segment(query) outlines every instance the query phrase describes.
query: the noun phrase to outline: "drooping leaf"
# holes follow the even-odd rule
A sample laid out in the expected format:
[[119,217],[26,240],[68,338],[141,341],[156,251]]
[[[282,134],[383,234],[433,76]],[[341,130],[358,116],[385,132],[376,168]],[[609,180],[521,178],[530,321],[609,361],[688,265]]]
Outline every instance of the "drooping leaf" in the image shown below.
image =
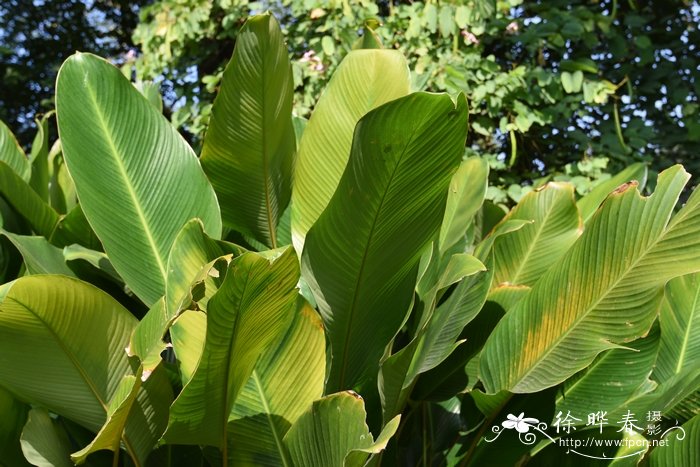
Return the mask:
[[582,232],[582,224],[575,202],[573,185],[555,182],[550,182],[543,187],[526,194],[506,216],[502,222],[519,219],[533,221],[517,231],[497,238],[492,249],[495,261],[494,285],[505,284],[532,286],[546,270],[564,254]]
[[407,63],[401,52],[390,50],[367,49],[351,51],[343,60],[336,70],[317,104],[300,141],[294,175],[294,183],[292,195],[292,239],[297,252],[301,255],[306,234],[324,210],[334,193],[347,164],[353,140],[353,133],[360,118],[371,110],[385,103],[408,94],[410,81]]
[[65,159],[73,177],[82,208],[116,269],[131,289],[148,305],[155,303],[165,292],[167,256],[178,232],[185,223],[193,218],[200,218],[209,234],[217,238],[221,231],[220,215],[214,191],[205,176],[193,151],[170,124],[131,84],[116,67],[93,55],[77,53],[62,65],[57,82],[56,100],[59,130]]
[[700,192],[693,193],[685,206],[671,219],[674,207],[689,176],[679,165],[660,173],[655,194],[643,198],[635,188],[635,183],[623,186],[611,194],[595,215],[581,237],[556,265],[549,269],[526,296],[500,322],[485,345],[480,362],[482,382],[490,393],[505,389],[515,392],[534,392],[559,383],[590,364],[600,352],[642,337],[650,328],[663,295],[663,286],[668,279],[700,270]]
[[294,319],[277,346],[270,347],[260,358],[251,376],[234,405],[228,424],[230,465],[250,465],[267,466],[291,465],[288,454],[282,440],[288,429],[311,404],[322,395],[325,376],[325,338],[321,321],[315,310],[304,300],[300,300]]
[[208,303],[207,312],[207,330],[203,353],[195,372],[171,407],[169,425],[164,437],[167,443],[182,444],[200,444],[219,447],[226,453],[226,424],[233,405],[251,374],[260,355],[288,327],[295,307],[297,292],[295,287],[298,280],[298,261],[291,246],[281,251],[277,250],[268,255],[250,252],[235,258],[231,263],[221,286]]
[[13,134],[4,122],[0,121],[0,162],[4,162],[15,174],[25,182],[29,182],[31,170],[31,166],[27,157]]
[[308,235],[302,263],[305,278],[313,291],[331,343],[332,360],[326,392],[355,387],[369,374],[375,374],[384,348],[398,331],[412,302],[418,264],[423,248],[436,233],[442,220],[449,181],[461,158],[466,130],[467,111],[465,98],[460,96],[456,106],[447,95],[416,93],[384,105],[363,117],[356,130],[349,164],[331,201]]
[[[28,402],[39,405],[76,422],[94,432],[99,431],[106,419],[108,406],[124,376],[133,374],[124,349],[137,319],[110,296],[91,285],[69,277],[54,275],[37,275],[24,277],[16,280],[0,305],[0,352],[4,357],[0,362],[1,384]],[[165,428],[167,408],[171,396],[169,385],[162,379],[150,387],[144,387],[139,393],[137,403],[128,419],[122,440],[128,453],[138,465],[143,463]]]
[[201,158],[202,166],[212,183],[221,204],[224,225],[251,236],[271,248],[278,247],[276,232],[280,217],[290,201],[293,163],[296,146],[292,117],[293,85],[291,65],[279,25],[271,13],[250,17],[238,34],[233,55],[224,72],[219,91],[212,108],[212,114],[204,141]]
[[40,467],[73,467],[74,463],[70,461],[70,443],[66,433],[58,428],[56,423],[44,408],[33,408],[29,413],[28,418],[21,435],[21,445],[25,458],[34,465]]
[[327,396],[313,403],[310,409],[300,416],[284,437],[284,444],[288,448],[293,465],[314,465],[332,467],[349,467],[362,466],[371,453],[381,452],[398,427],[399,416],[387,424],[375,441],[365,422],[366,416],[363,399],[352,391],[347,391]]

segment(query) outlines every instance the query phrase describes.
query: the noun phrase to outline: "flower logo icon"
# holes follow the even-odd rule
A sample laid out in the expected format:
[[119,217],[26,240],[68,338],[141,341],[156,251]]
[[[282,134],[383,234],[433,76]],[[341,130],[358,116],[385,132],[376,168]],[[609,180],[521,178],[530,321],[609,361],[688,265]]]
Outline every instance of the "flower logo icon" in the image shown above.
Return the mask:
[[531,427],[536,426],[539,422],[539,420],[534,418],[524,418],[524,412],[517,417],[512,414],[507,414],[507,420],[502,422],[502,426],[507,429],[516,429],[520,433],[527,433]]

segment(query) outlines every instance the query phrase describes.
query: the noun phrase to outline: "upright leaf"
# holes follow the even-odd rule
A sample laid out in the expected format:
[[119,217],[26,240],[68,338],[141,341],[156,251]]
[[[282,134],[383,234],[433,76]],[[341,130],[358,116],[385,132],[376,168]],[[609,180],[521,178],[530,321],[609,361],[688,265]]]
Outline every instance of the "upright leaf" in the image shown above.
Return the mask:
[[684,207],[671,219],[674,207],[689,176],[679,165],[660,173],[655,194],[643,198],[632,183],[621,187],[609,195],[605,203],[596,213],[581,237],[556,265],[551,268],[499,323],[484,347],[480,361],[481,376],[487,391],[535,392],[557,384],[590,364],[600,352],[645,336],[654,320],[663,295],[663,286],[671,278],[700,270],[700,191],[694,192]]
[[339,65],[318,102],[300,141],[295,170],[294,185],[292,195],[292,238],[296,251],[301,254],[306,234],[324,210],[336,189],[347,164],[353,140],[353,133],[360,118],[371,110],[385,103],[408,94],[410,81],[407,62],[400,52],[391,50],[352,50]]
[[178,232],[185,223],[193,218],[200,218],[209,234],[216,237],[221,233],[221,220],[215,194],[205,176],[193,151],[170,124],[131,84],[116,67],[93,55],[77,53],[67,60],[59,71],[56,96],[59,130],[65,158],[73,178],[83,211],[102,243],[115,268],[134,292],[149,306],[165,294],[167,256]]
[[[0,373],[3,377],[0,383],[27,402],[45,407],[95,432],[100,430],[107,417],[108,407],[124,376],[133,374],[124,349],[137,320],[113,298],[91,285],[66,276],[38,275],[17,279],[0,305],[0,352],[4,358],[0,359]],[[164,415],[168,402],[170,388],[162,378],[151,389],[143,388],[137,396],[137,402],[127,422],[124,435],[120,436],[127,451],[137,465],[142,465],[165,427]]]
[[384,105],[363,117],[358,124],[348,166],[332,199],[308,235],[302,263],[304,275],[314,293],[330,340],[332,357],[326,392],[356,387],[366,376],[377,373],[380,358],[386,346],[401,327],[413,297],[418,264],[423,248],[437,232],[443,217],[448,183],[462,156],[467,122],[466,99],[460,95],[456,106],[447,95],[416,93]]
[[291,65],[279,25],[271,13],[250,17],[237,36],[233,55],[224,72],[218,95],[214,102],[208,129],[204,140],[201,159],[203,167],[214,187],[221,203],[223,223],[229,227],[248,235],[272,248],[277,248],[276,228],[280,218],[290,200],[293,163],[296,143],[292,119],[293,83]]
[[164,437],[167,443],[182,444],[200,444],[220,447],[226,455],[226,426],[232,407],[251,374],[260,355],[288,326],[293,314],[297,293],[295,286],[298,280],[298,263],[292,247],[280,251],[275,251],[273,256],[267,257],[257,253],[245,253],[232,261],[220,288],[208,303],[206,337],[203,352],[195,372],[171,407],[169,425]]
[[300,299],[297,311],[289,328],[276,346],[272,346],[263,354],[233,407],[228,426],[230,449],[230,465],[250,465],[267,466],[291,465],[288,454],[282,440],[288,429],[311,404],[322,395],[325,376],[325,337],[321,321],[315,310],[304,300]]
[[4,122],[0,121],[0,161],[6,163],[24,182],[29,182],[31,167],[27,157],[13,134]]

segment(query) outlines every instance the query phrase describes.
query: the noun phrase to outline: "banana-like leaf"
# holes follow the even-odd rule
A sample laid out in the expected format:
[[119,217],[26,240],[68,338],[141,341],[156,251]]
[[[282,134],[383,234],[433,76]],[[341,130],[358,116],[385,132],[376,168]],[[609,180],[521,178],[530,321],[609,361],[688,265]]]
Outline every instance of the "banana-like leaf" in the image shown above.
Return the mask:
[[34,465],[40,467],[73,467],[74,463],[70,461],[70,442],[65,432],[59,429],[54,421],[46,410],[42,408],[34,408],[29,413],[27,422],[21,434],[21,444],[24,457]]
[[658,381],[665,381],[673,375],[682,373],[700,366],[700,274],[696,273],[672,279],[666,286],[665,297],[660,311],[659,320],[661,327],[661,343],[658,358],[655,365],[654,376]]
[[682,209],[672,218],[673,209],[689,177],[680,165],[660,173],[655,193],[649,197],[641,196],[632,182],[612,192],[591,220],[583,234],[561,260],[544,274],[526,297],[519,301],[498,325],[485,345],[480,361],[481,377],[487,391],[535,392],[557,384],[589,365],[600,352],[637,339],[646,334],[654,320],[663,295],[663,285],[674,277],[700,270],[700,191],[695,191]]
[[73,271],[68,267],[64,258],[62,250],[50,244],[44,237],[36,236],[26,236],[14,234],[0,229],[0,235],[7,237],[10,242],[18,249],[23,258],[28,274],[60,274],[68,276],[75,277]]
[[201,162],[220,200],[224,224],[259,241],[272,248],[277,248],[276,228],[280,217],[289,203],[296,142],[292,121],[293,81],[288,52],[278,23],[270,13],[249,18],[237,36],[233,55],[224,72],[219,91],[213,105],[209,125],[203,144]]
[[105,449],[115,451],[119,449],[120,441],[130,412],[136,400],[137,395],[141,385],[141,377],[142,369],[139,369],[136,375],[128,375],[124,376],[108,405],[107,410],[107,420],[93,441],[85,447],[71,455],[71,459],[78,465],[84,463],[88,455],[94,452]]
[[0,162],[7,164],[24,182],[29,182],[31,170],[30,162],[13,134],[4,122],[0,121]]
[[439,242],[439,251],[444,252],[457,243],[465,235],[471,221],[482,205],[488,184],[489,165],[483,158],[473,157],[462,162],[459,168],[451,179],[444,217],[440,231]]
[[95,251],[102,251],[103,247],[87,220],[80,205],[75,205],[66,215],[61,217],[57,224],[50,238],[51,243],[59,247],[64,247],[75,244],[78,244]]
[[600,183],[590,192],[584,196],[577,202],[577,206],[581,215],[583,222],[587,224],[590,219],[598,208],[608,195],[618,187],[633,180],[638,182],[640,191],[646,185],[647,177],[647,168],[645,164],[641,163],[636,163],[631,165],[611,178]]
[[349,390],[327,396],[314,402],[309,410],[304,413],[289,430],[284,438],[284,444],[288,449],[294,466],[357,467],[364,465],[370,454],[382,451],[398,427],[400,417],[396,417],[387,424],[375,441],[365,422],[366,415],[363,398]]
[[221,286],[209,302],[207,308],[207,327],[204,348],[196,371],[171,407],[169,425],[164,437],[166,442],[176,444],[199,444],[220,447],[226,458],[227,440],[226,426],[232,407],[251,374],[259,357],[289,325],[296,305],[298,273],[298,261],[291,246],[283,250],[275,250],[267,256],[251,252],[243,254],[232,261]]
[[350,161],[336,191],[327,208],[307,235],[302,264],[304,275],[314,294],[330,340],[332,357],[326,393],[356,387],[367,375],[376,374],[384,349],[400,328],[412,301],[419,259],[424,247],[437,232],[442,220],[449,182],[461,159],[467,126],[466,98],[460,94],[456,106],[447,94],[415,93],[377,108],[361,119],[356,129]]
[[248,465],[267,466],[292,465],[282,440],[288,429],[313,402],[322,396],[325,373],[325,336],[320,318],[304,299],[300,299],[297,311],[293,321],[277,346],[270,347],[260,358],[251,376],[234,405],[228,424],[229,456],[229,465]]
[[494,285],[507,284],[532,286],[546,270],[560,258],[580,235],[583,227],[575,202],[573,185],[565,183],[551,182],[527,194],[519,202],[506,216],[503,221],[519,219],[534,221],[517,231],[496,239],[493,249],[495,262]]
[[295,170],[292,197],[292,239],[297,252],[301,255],[306,234],[327,206],[336,189],[347,164],[353,140],[353,133],[358,122],[367,112],[385,103],[409,94],[410,77],[406,60],[400,52],[391,50],[353,50],[346,56],[336,70],[317,104],[300,141]]
[[[555,413],[561,412],[565,414],[569,411],[573,414],[586,414],[593,411],[602,411],[609,413],[620,407],[627,407],[627,402],[637,394],[652,391],[657,385],[649,380],[659,348],[659,326],[654,326],[648,336],[628,344],[628,348],[612,349],[603,353],[585,370],[566,381],[557,397]],[[583,419],[578,424],[585,424],[587,420]]]
[[149,307],[165,293],[168,254],[177,234],[185,223],[193,218],[200,218],[209,234],[217,238],[221,232],[221,220],[215,193],[205,176],[193,151],[170,124],[131,84],[118,69],[102,59],[90,54],[76,53],[62,65],[57,81],[56,100],[59,130],[65,159],[74,180],[83,211],[102,243],[115,268],[129,286]]
[[59,215],[46,203],[37,194],[11,167],[4,162],[0,160],[0,193],[11,206],[23,217],[28,221],[33,231],[47,238],[50,238],[59,220]]
[[664,438],[668,441],[668,445],[655,447],[651,453],[648,464],[652,467],[669,467],[692,466],[700,465],[700,436],[700,415],[697,415],[691,420],[682,425],[682,430],[675,428],[669,431]]
[[163,113],[163,102],[162,97],[160,91],[160,84],[150,81],[138,81],[134,83],[135,87],[148,101],[159,113]]
[[[124,376],[133,374],[124,349],[137,320],[113,298],[91,285],[69,277],[54,275],[26,276],[16,280],[0,305],[0,352],[4,358],[0,360],[1,384],[26,401],[45,407],[95,432],[100,430],[107,417],[108,405],[115,395]],[[161,378],[153,385],[140,391],[121,438],[129,454],[137,466],[141,466],[165,428],[168,401],[172,396],[166,380]]]

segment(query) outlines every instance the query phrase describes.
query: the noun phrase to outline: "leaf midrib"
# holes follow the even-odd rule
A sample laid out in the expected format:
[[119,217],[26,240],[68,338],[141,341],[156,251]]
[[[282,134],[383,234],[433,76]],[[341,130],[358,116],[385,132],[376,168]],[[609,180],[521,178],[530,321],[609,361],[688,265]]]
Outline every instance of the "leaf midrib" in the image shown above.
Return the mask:
[[289,463],[285,449],[275,424],[271,417],[272,413],[267,400],[267,395],[263,389],[258,375],[257,370],[253,370],[252,377],[261,402],[269,425],[274,438],[275,444],[279,452],[283,467],[289,467]]
[[104,116],[98,104],[97,97],[94,90],[91,86],[86,86],[91,101],[93,105],[101,127],[107,137],[105,139],[107,142],[111,153],[130,197],[146,237],[155,257],[164,284],[167,275],[165,265],[159,251],[144,212],[134,188],[129,178],[125,167],[119,155],[120,153],[114,143],[113,136],[108,126]]

